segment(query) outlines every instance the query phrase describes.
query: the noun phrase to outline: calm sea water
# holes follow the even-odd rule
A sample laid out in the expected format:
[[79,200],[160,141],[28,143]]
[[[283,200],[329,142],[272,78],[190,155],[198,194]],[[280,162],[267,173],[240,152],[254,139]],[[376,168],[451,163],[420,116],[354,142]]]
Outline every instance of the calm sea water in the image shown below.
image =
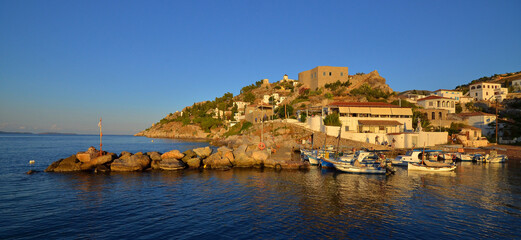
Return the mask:
[[[31,175],[24,174],[28,169],[43,170],[54,161],[84,150],[98,142],[97,136],[0,135],[0,239],[158,239],[263,239],[384,238],[458,239],[465,238],[521,238],[521,168],[519,163],[499,164],[460,164],[456,172],[442,174],[408,173],[406,169],[398,169],[396,175],[386,177],[346,174],[316,169],[305,171],[282,171],[251,169],[235,169],[228,171],[202,170],[189,170],[169,172],[117,173],[105,174],[83,173],[38,173]],[[208,145],[203,142],[189,142],[161,139],[152,139],[126,136],[104,136],[104,149],[112,152],[165,151],[173,149],[183,150]],[[29,160],[36,160],[34,167],[28,164]]]

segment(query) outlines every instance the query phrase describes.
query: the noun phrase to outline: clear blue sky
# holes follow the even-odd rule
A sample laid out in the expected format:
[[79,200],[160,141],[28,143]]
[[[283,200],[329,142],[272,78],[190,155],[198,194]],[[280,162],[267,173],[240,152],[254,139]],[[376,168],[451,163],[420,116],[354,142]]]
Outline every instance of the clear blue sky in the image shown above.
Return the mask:
[[108,134],[132,134],[148,127],[169,113],[203,100],[212,100],[228,91],[238,95],[240,88],[263,78],[278,81],[285,74],[297,80],[299,72],[323,65],[348,67],[351,74],[378,70],[394,90],[454,88],[477,78],[498,73],[521,71],[521,1],[387,1],[249,1],[28,1],[0,0],[0,131],[8,131],[96,133],[99,116],[103,117],[104,132]]

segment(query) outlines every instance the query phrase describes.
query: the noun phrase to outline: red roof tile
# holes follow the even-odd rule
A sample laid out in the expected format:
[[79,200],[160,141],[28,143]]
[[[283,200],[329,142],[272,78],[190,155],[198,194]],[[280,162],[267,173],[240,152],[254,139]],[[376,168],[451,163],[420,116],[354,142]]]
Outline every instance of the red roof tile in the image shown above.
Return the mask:
[[348,107],[382,107],[399,108],[399,106],[387,103],[381,102],[334,102],[327,105],[329,106]]
[[392,126],[403,125],[403,124],[397,121],[393,120],[358,120],[358,123],[362,125],[380,126]]
[[443,99],[452,100],[454,99],[444,97],[436,96],[430,95],[432,96],[430,96],[420,99],[416,100],[419,101],[429,100],[438,99]]

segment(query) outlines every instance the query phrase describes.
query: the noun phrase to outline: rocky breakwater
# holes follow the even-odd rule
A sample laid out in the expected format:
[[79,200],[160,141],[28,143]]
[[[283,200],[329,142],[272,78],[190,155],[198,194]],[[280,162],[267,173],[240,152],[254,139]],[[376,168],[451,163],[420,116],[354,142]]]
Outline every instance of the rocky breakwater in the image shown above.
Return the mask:
[[187,169],[209,169],[228,170],[235,167],[240,168],[261,168],[265,167],[279,169],[305,169],[309,168],[309,163],[300,161],[300,158],[294,158],[294,150],[298,148],[289,144],[283,144],[283,138],[268,140],[265,145],[259,147],[259,140],[254,137],[244,136],[238,136],[227,140],[228,146],[223,146],[215,150],[209,147],[198,148],[181,152],[177,150],[173,150],[162,154],[158,152],[149,152],[145,153],[139,152],[134,154],[124,151],[119,154],[104,152],[101,153],[93,147],[84,152],[79,152],[67,158],[58,160],[50,165],[45,171],[48,172],[69,172],[82,171],[105,172],[120,172],[139,171],[158,170],[169,171]]

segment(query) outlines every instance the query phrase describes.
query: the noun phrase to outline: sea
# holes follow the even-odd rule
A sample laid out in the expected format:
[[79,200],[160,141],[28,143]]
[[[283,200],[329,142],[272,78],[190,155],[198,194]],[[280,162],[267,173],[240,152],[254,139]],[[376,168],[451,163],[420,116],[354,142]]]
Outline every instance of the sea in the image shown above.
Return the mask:
[[[99,144],[99,137],[91,135],[56,135],[0,134],[0,239],[352,239],[521,239],[521,165],[518,160],[503,164],[459,163],[455,172],[447,173],[408,172],[406,168],[398,168],[395,175],[385,176],[349,174],[315,168],[308,170],[287,170],[259,169],[152,171],[125,173],[48,173],[42,171],[53,162]],[[122,151],[137,152],[184,150],[207,146],[208,142],[196,142],[128,136],[108,136],[103,136],[103,150],[118,153]],[[30,170],[39,171],[30,175],[25,173]],[[36,163],[29,165],[31,159]]]

